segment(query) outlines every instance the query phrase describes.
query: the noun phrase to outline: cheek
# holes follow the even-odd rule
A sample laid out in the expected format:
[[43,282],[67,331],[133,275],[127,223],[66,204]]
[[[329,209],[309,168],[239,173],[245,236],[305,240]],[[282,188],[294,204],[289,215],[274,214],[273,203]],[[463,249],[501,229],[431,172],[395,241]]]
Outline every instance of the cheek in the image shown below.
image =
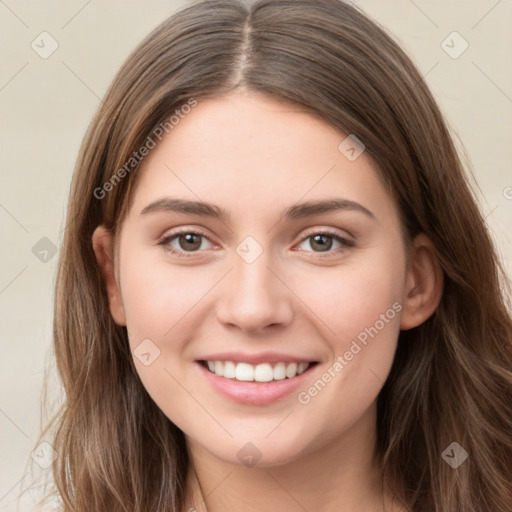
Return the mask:
[[179,424],[180,418],[185,417],[191,406],[197,416],[201,412],[190,398],[190,393],[196,393],[196,381],[185,374],[191,359],[189,352],[191,339],[199,337],[198,331],[202,324],[204,308],[208,305],[208,292],[220,278],[218,272],[204,269],[200,272],[197,267],[177,266],[166,261],[165,254],[159,255],[153,250],[141,250],[127,245],[120,266],[121,287],[130,347],[137,371],[145,388],[158,405],[171,419]]
[[136,370],[144,387],[152,399],[168,418],[181,428],[186,427],[189,417],[197,417],[205,412],[190,396],[197,392],[192,381],[184,382],[182,372],[182,360],[188,337],[197,326],[197,319],[194,315],[194,308],[209,288],[202,280],[193,278],[193,272],[171,267],[161,260],[157,263],[142,252],[132,251],[127,247],[124,259],[121,264],[121,286],[130,346]]
[[122,263],[121,285],[124,309],[126,316],[128,330],[134,343],[138,338],[153,338],[160,341],[171,336],[174,330],[182,327],[182,323],[191,309],[201,298],[205,293],[205,284],[194,278],[192,270],[169,266],[162,259],[149,258],[142,253],[140,258],[134,250]]
[[361,333],[360,340],[364,343],[365,334],[374,326],[386,336],[389,330],[389,335],[397,334],[400,314],[404,276],[405,256],[397,247],[391,245],[379,251],[368,250],[355,253],[342,265],[328,269],[317,270],[314,275],[307,269],[294,277],[294,288],[298,295],[311,310],[317,318],[316,324],[323,324],[322,332],[337,352],[346,350],[352,341]]
[[322,335],[327,342],[331,358],[325,365],[324,372],[307,388],[299,390],[298,401],[321,423],[324,416],[323,411],[328,410],[333,421],[330,425],[334,432],[338,426],[358,417],[375,400],[389,373],[393,361],[400,329],[401,293],[404,277],[403,270],[405,263],[405,255],[392,247],[386,251],[361,256],[355,264],[333,269],[329,279],[320,279],[316,283],[328,283],[328,286],[312,286],[311,276],[302,275],[295,283],[303,283],[299,292],[313,312],[309,317],[317,316],[321,320],[315,323],[322,326]]

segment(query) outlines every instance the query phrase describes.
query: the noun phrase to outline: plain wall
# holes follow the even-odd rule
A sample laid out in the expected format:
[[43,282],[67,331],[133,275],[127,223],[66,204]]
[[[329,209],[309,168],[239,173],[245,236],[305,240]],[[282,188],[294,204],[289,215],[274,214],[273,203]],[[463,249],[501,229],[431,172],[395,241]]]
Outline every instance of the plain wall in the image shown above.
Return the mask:
[[[135,46],[159,23],[186,3],[175,0],[122,1],[116,0],[59,2],[55,1],[10,0],[0,3],[0,29],[2,65],[0,69],[0,138],[2,145],[0,201],[0,221],[2,246],[0,274],[1,347],[0,448],[0,511],[15,511],[20,483],[49,471],[32,462],[31,453],[41,428],[40,401],[46,358],[50,357],[54,282],[69,187],[78,149],[87,127],[116,71]],[[512,275],[512,248],[510,237],[512,230],[512,65],[511,1],[490,0],[468,1],[359,0],[353,2],[389,30],[411,57],[425,77],[445,116],[459,148],[466,147],[468,166],[481,190],[479,199],[509,275]],[[43,59],[31,46],[33,41],[41,54],[51,49],[49,36],[39,36],[45,30],[58,42],[57,51]],[[461,51],[464,39],[469,46],[458,58],[453,58],[442,48],[444,40],[452,53]],[[50,376],[57,401],[57,377],[54,370]],[[456,30],[463,39],[451,35]]]

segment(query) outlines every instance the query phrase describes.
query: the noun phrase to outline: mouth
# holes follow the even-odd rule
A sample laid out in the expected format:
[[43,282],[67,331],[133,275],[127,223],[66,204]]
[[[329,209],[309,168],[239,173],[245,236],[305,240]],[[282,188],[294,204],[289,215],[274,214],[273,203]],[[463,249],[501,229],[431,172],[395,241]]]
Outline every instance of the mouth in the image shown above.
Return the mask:
[[196,367],[208,386],[221,396],[239,404],[255,406],[270,404],[291,395],[301,387],[306,387],[308,381],[312,380],[316,369],[321,366],[317,361],[277,362],[261,362],[255,365],[244,362],[239,362],[219,360],[195,360]]
[[217,376],[242,382],[260,382],[260,383],[292,379],[302,374],[319,363],[315,361],[307,362],[292,362],[262,363],[255,365],[245,362],[223,361],[218,360],[214,361],[200,360],[198,362],[206,369]]

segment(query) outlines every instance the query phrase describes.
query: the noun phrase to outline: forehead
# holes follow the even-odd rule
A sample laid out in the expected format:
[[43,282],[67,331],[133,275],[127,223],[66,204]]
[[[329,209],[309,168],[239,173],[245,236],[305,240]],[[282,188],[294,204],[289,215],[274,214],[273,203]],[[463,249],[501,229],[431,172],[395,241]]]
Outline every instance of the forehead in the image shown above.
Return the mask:
[[351,144],[356,151],[364,149],[354,139],[296,105],[253,93],[235,93],[219,98],[199,101],[143,160],[139,169],[132,210],[138,214],[152,201],[168,196],[200,200],[222,205],[224,209],[235,212],[250,209],[253,214],[273,211],[300,201],[308,201],[321,198],[342,198],[372,205],[381,210],[391,209],[391,197],[381,181],[373,161],[364,151],[359,155],[345,152]]

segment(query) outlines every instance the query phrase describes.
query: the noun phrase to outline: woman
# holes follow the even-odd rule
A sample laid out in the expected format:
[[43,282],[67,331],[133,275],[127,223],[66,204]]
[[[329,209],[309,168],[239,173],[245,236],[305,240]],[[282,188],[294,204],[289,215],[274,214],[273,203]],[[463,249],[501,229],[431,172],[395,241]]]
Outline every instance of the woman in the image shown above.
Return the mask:
[[503,512],[512,509],[512,329],[503,271],[440,111],[419,72],[394,41],[358,10],[337,0],[261,0],[246,5],[235,0],[198,1],[162,23],[136,49],[118,72],[87,132],[75,169],[57,278],[54,327],[56,360],[67,398],[54,422],[55,480],[66,511],[326,510]]

